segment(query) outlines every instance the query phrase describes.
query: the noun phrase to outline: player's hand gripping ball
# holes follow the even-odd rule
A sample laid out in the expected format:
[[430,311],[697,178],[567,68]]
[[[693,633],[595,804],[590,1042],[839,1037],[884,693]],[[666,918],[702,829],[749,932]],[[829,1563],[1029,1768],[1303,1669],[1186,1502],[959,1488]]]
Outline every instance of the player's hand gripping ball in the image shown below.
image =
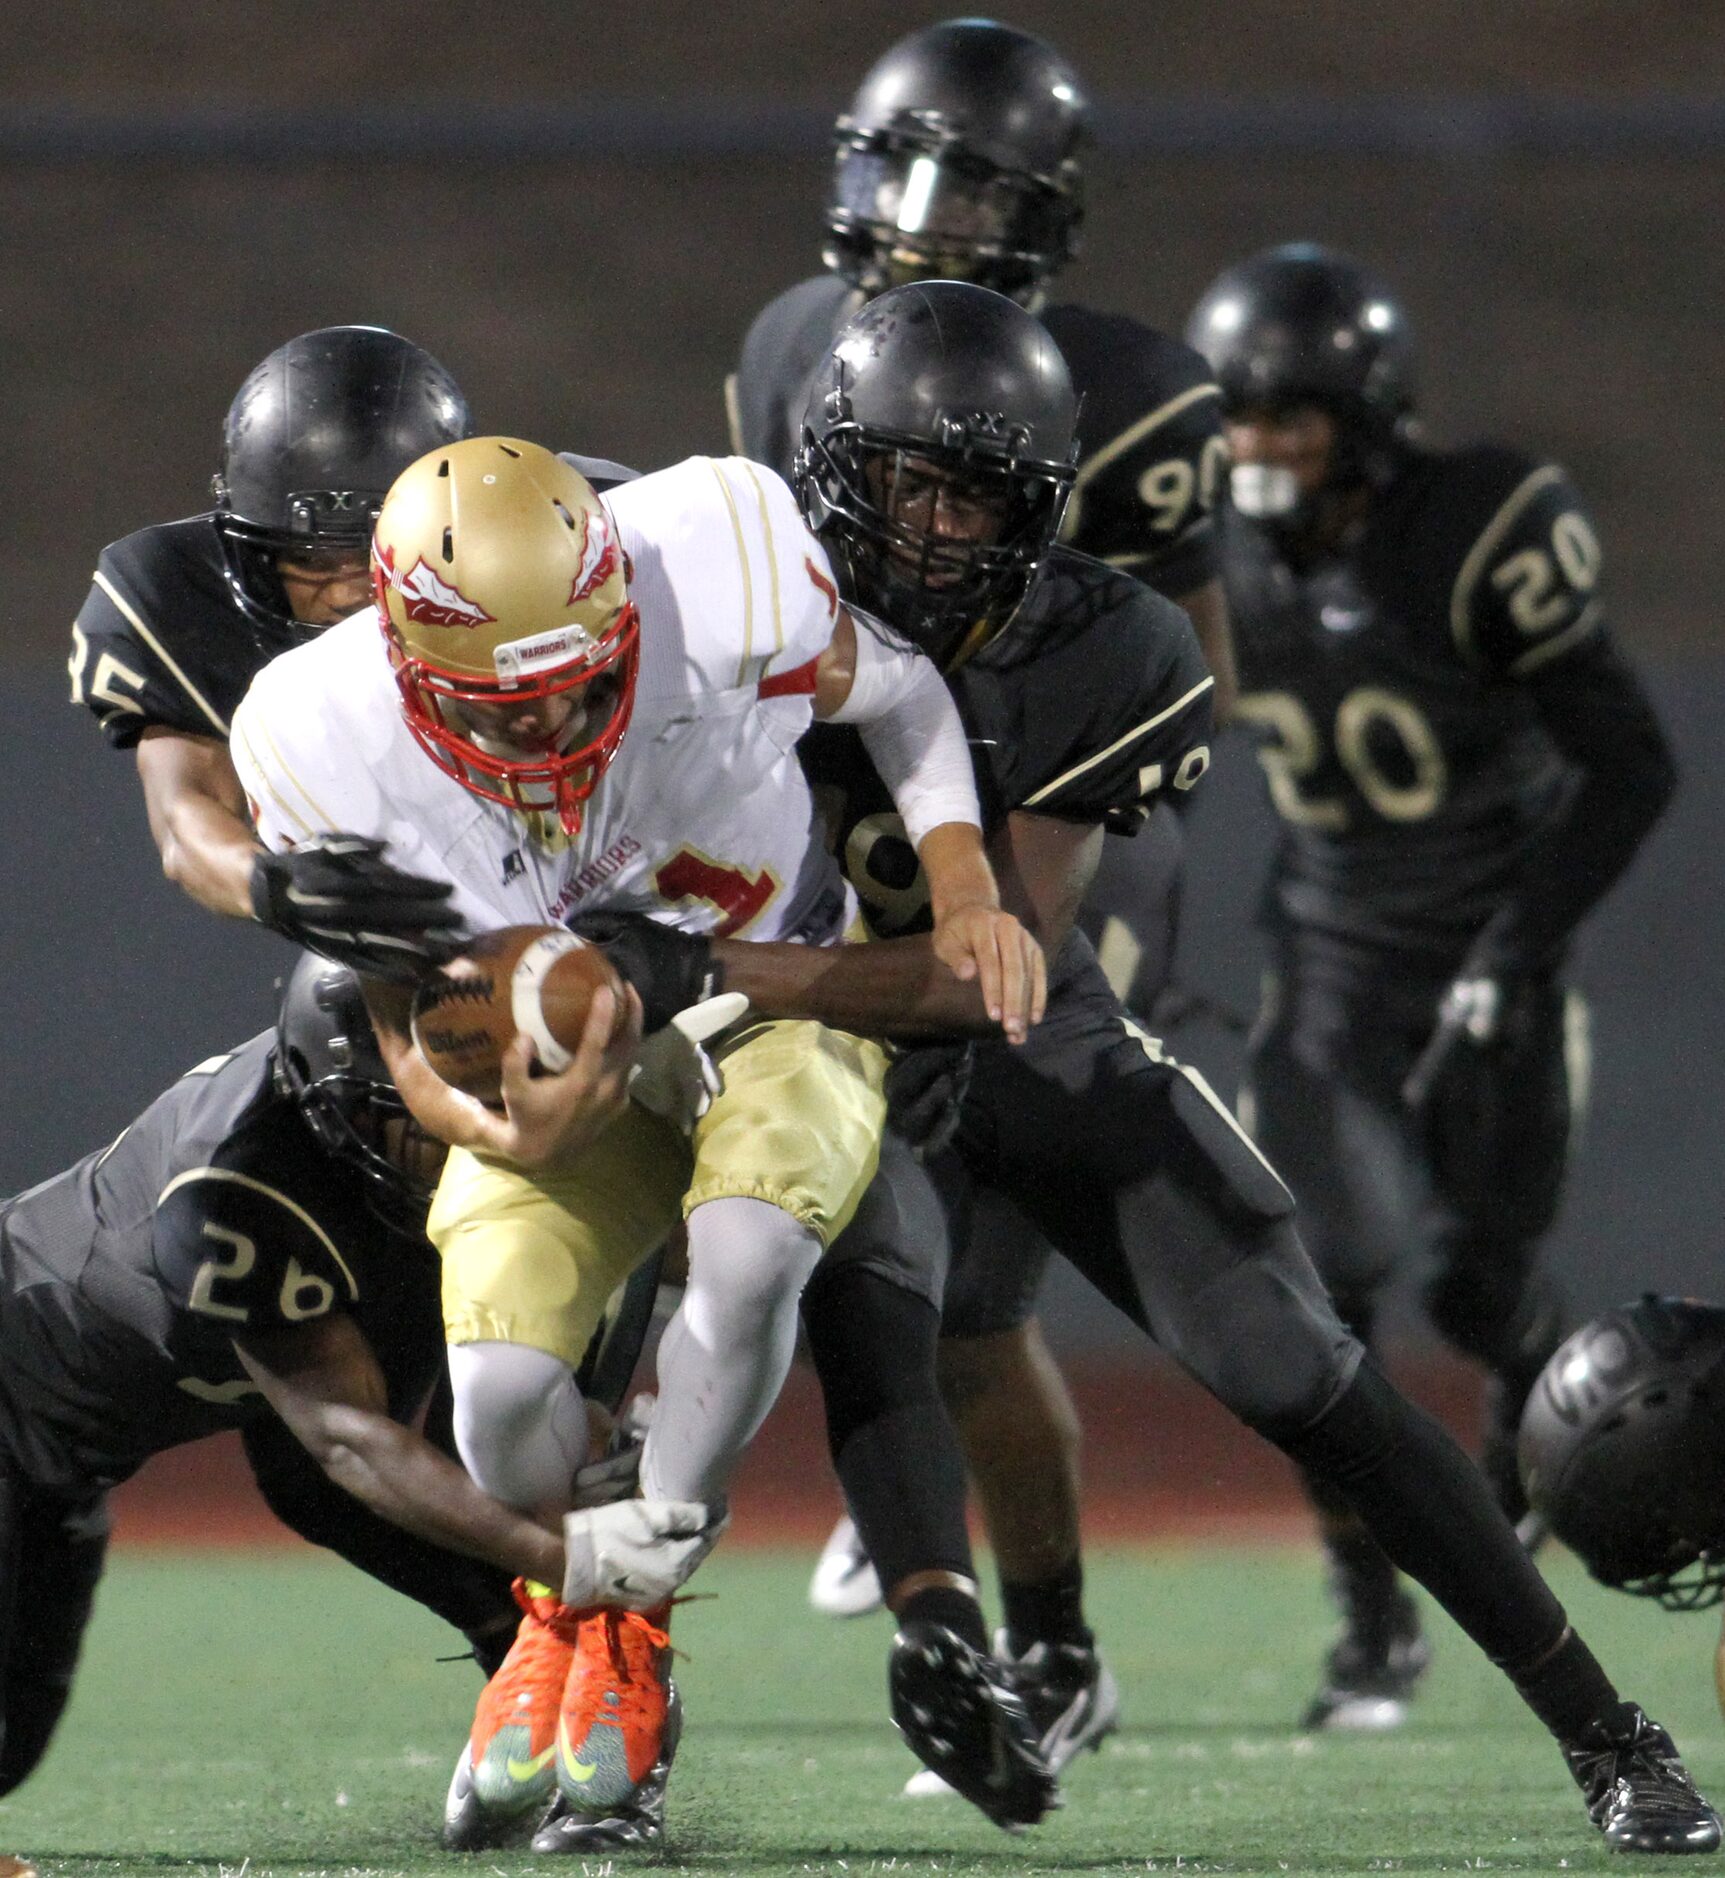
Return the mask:
[[581,1039],[593,997],[602,986],[612,990],[621,1009],[626,995],[622,979],[600,949],[561,927],[523,925],[499,929],[483,935],[419,983],[412,1005],[412,1034],[422,1057],[448,1085],[493,1106],[500,1100],[502,1058],[518,1033],[531,1037],[539,1065],[553,1074],[568,1068]]

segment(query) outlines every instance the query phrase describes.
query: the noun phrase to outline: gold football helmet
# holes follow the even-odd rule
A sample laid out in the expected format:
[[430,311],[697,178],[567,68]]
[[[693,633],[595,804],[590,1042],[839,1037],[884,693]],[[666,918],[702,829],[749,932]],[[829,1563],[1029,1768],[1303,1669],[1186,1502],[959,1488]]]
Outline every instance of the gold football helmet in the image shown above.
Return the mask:
[[418,459],[392,485],[378,516],[373,542],[373,586],[408,726],[429,757],[470,791],[525,813],[554,812],[567,835],[579,832],[584,803],[621,745],[631,714],[638,668],[639,616],[628,595],[625,558],[609,513],[582,475],[540,446],[506,437],[482,437],[449,444]]

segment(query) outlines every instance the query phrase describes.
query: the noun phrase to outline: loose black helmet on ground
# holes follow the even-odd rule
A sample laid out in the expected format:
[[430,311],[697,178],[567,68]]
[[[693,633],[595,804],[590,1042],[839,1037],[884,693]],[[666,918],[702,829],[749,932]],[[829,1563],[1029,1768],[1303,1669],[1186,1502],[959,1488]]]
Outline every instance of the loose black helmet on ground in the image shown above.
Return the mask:
[[1725,1596],[1725,1307],[1650,1295],[1584,1325],[1559,1348],[1541,1374],[1524,1411],[1517,1455],[1529,1503],[1602,1582],[1677,1607],[1709,1604]]
[[222,462],[213,486],[230,590],[252,623],[296,638],[305,630],[294,620],[275,570],[276,556],[364,552],[383,497],[402,470],[428,451],[471,434],[472,424],[465,400],[450,374],[432,355],[393,332],[369,326],[337,326],[303,334],[273,351],[252,370],[233,401],[225,419]]
[[423,1222],[440,1153],[422,1151],[422,1140],[385,1066],[356,975],[348,968],[309,952],[302,955],[284,986],[277,1021],[276,1072],[281,1088],[293,1097],[321,1146],[334,1157],[358,1168],[373,1185],[374,1199],[391,1222],[417,1228]]
[[837,127],[833,197],[828,210],[827,264],[870,294],[911,280],[944,276],[972,280],[1009,294],[1025,296],[1072,257],[1082,213],[1081,147],[1089,131],[1090,106],[1075,71],[1049,45],[1032,35],[984,18],[943,21],[900,40],[871,68]]
[[899,629],[946,669],[982,652],[1008,625],[1051,547],[1074,476],[1076,401],[1064,359],[1038,320],[1005,296],[968,283],[936,281],[895,288],[868,303],[842,328],[814,379],[794,476],[805,517],[826,546],[847,599]]

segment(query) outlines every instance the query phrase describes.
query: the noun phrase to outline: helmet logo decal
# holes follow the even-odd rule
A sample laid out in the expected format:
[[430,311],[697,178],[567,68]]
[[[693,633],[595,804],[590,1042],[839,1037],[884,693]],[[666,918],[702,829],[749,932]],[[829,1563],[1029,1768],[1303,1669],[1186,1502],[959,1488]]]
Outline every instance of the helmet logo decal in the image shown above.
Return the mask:
[[568,603],[573,606],[587,598],[612,575],[617,565],[617,549],[606,514],[601,508],[587,512],[580,566],[573,581]]
[[379,543],[377,549],[378,566],[385,582],[401,595],[405,617],[418,624],[471,627],[494,622],[492,616],[439,576],[422,555],[404,577],[396,569],[392,552],[385,544]]

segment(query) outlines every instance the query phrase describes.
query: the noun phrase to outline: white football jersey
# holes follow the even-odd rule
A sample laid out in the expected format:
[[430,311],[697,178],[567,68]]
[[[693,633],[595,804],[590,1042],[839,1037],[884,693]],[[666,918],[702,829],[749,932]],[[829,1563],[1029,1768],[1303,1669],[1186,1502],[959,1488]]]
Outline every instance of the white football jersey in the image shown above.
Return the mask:
[[829,567],[786,486],[772,471],[741,459],[695,458],[609,491],[605,497],[631,564],[630,590],[641,617],[639,680],[627,736],[587,802],[581,833],[571,842],[551,815],[526,815],[473,794],[432,763],[408,730],[375,614],[370,607],[275,660],[259,673],[233,719],[231,752],[263,843],[278,851],[317,833],[342,832],[379,838],[397,867],[454,884],[454,903],[473,932],[516,923],[561,923],[598,907],[637,911],[692,931],[829,944],[842,934],[854,910],[847,885],[826,848],[794,746],[812,720],[812,664],[831,640],[839,603]]

